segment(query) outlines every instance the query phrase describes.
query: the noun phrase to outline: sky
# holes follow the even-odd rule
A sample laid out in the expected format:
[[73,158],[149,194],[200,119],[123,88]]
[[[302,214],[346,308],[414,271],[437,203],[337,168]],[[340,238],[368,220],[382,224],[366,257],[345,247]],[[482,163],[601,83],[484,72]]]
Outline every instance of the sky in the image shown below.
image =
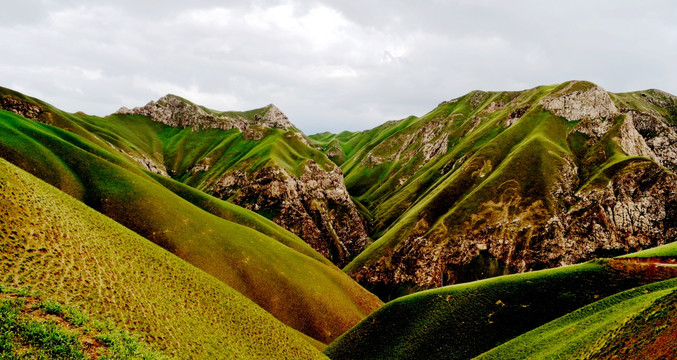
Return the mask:
[[326,131],[363,130],[412,115],[423,116],[438,104],[476,90],[519,90],[576,79],[591,81],[614,93],[655,88],[677,95],[677,1],[554,1],[481,1],[408,1],[404,0],[372,1],[238,1],[168,0],[162,1],[4,0],[0,16],[0,85],[41,99],[63,110],[105,116],[122,107],[141,106],[170,92],[215,110],[248,110],[275,103],[296,126],[308,134]]

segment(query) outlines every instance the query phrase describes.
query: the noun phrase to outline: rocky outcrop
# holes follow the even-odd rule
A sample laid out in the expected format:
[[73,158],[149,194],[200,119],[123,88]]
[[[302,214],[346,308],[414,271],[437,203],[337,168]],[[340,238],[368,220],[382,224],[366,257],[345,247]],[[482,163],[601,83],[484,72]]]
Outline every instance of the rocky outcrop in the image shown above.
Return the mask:
[[[326,171],[310,159],[303,170],[293,172],[273,160],[262,168],[255,170],[250,169],[251,162],[236,164],[217,173],[201,179],[201,186],[213,195],[264,215],[283,227],[298,235],[316,250],[338,265],[344,265],[364,248],[369,242],[361,217],[345,187],[341,170],[337,165],[330,171]],[[167,95],[156,102],[152,101],[143,107],[132,109],[121,108],[117,113],[149,116],[152,120],[174,127],[192,127],[195,132],[202,129],[239,130],[246,140],[258,141],[270,134],[269,128],[287,129],[283,140],[293,144],[299,141],[309,147],[306,137],[294,127],[283,112],[273,105],[244,113],[211,111],[173,95]],[[219,162],[218,158],[204,157],[186,171],[191,175],[212,170],[213,166]],[[165,168],[144,157],[133,159],[151,171],[167,174]],[[296,172],[303,174],[296,176]]]
[[39,116],[44,113],[44,109],[39,105],[21,100],[12,96],[5,96],[0,98],[0,109],[12,112],[28,119],[37,120],[41,117]]
[[311,160],[306,163],[302,176],[297,177],[280,167],[268,166],[256,171],[235,171],[227,174],[209,189],[212,194],[269,217],[275,222],[298,235],[320,253],[340,266],[344,265],[365,248],[369,241],[362,220],[345,187],[341,170],[337,165],[330,171],[325,171]]
[[634,127],[644,140],[655,157],[656,161],[663,166],[674,171],[677,170],[677,126],[670,126],[652,114],[642,112],[632,109],[622,109],[621,111],[632,120]]
[[618,110],[607,92],[602,88],[593,84],[589,88],[580,90],[568,91],[580,82],[572,81],[568,86],[558,93],[562,95],[546,97],[539,103],[547,110],[570,121],[575,121],[587,119],[608,118],[618,114]]
[[254,119],[249,119],[242,114],[208,111],[177,96],[167,95],[156,101],[151,101],[144,106],[130,109],[123,107],[115,113],[120,114],[149,116],[152,120],[174,127],[192,127],[196,130],[205,129],[215,129],[228,130],[236,128],[245,134],[249,134],[248,138],[259,139],[263,136],[259,128],[278,128],[286,130],[294,127],[283,112],[273,104],[261,109],[260,113],[254,114]]

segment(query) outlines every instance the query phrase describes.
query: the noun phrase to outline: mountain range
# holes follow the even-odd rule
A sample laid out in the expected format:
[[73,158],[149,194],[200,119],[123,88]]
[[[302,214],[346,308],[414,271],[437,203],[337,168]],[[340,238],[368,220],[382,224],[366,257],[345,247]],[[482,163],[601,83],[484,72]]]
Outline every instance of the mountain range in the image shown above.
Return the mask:
[[[613,94],[590,82],[573,81],[509,93],[477,91],[442,103],[426,115],[388,122],[368,131],[305,135],[274,104],[250,111],[215,111],[173,94],[105,117],[64,112],[41,100],[0,87],[0,248],[3,256],[0,299],[21,324],[46,321],[48,314],[20,304],[56,303],[89,315],[95,325],[104,320],[140,347],[124,356],[152,358],[328,358],[337,359],[408,358],[538,358],[561,354],[592,358],[668,357],[677,354],[674,303],[677,247],[677,97],[658,90]],[[107,342],[101,334],[86,340],[88,332],[101,331],[61,320],[86,358],[106,354]],[[55,343],[34,341],[17,329],[15,335],[0,339],[0,349],[8,354],[54,351]],[[629,341],[636,333],[656,335],[645,341]],[[586,328],[586,338],[560,336]]]

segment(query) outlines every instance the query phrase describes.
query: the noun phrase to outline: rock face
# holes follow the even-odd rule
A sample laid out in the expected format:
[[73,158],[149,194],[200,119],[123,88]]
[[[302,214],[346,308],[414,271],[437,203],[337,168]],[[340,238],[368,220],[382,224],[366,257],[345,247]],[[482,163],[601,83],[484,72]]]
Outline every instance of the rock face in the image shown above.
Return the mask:
[[580,83],[575,81],[568,84],[564,89],[560,91],[561,95],[548,97],[539,102],[545,109],[550,111],[556,115],[563,117],[570,121],[576,121],[586,119],[608,118],[618,114],[618,110],[607,92],[602,88],[593,84],[591,87],[579,90],[569,91]]
[[167,95],[156,101],[150,101],[146,106],[129,109],[124,107],[118,110],[116,114],[132,114],[148,116],[155,121],[174,127],[192,127],[196,130],[208,128],[226,130],[236,128],[244,133],[250,132],[255,127],[289,129],[294,127],[283,112],[273,104],[269,105],[261,110],[251,119],[246,118],[243,114],[208,111],[175,95]]
[[29,119],[35,120],[43,122],[48,122],[44,119],[47,112],[42,107],[37,104],[28,102],[8,95],[9,96],[0,96],[0,109],[6,110]]
[[208,190],[212,194],[269,217],[277,223],[301,237],[317,251],[340,266],[344,265],[362,250],[369,242],[362,220],[345,187],[341,170],[337,165],[332,171],[326,172],[311,160],[307,164],[299,179],[281,167],[266,167],[255,172],[235,171],[224,176]]
[[[415,289],[435,287],[494,276],[571,264],[602,256],[614,256],[672,242],[677,240],[677,177],[674,173],[677,138],[674,125],[662,109],[651,110],[652,98],[634,108],[624,106],[636,103],[636,94],[610,94],[594,84],[573,82],[544,95],[532,90],[501,103],[478,98],[477,94],[456,101],[470,107],[469,115],[449,114],[447,119],[470,125],[453,131],[487,143],[464,153],[450,145],[442,154],[438,172],[441,176],[389,229],[374,245],[376,250],[367,253],[371,258],[359,257],[346,268],[351,275],[383,297],[397,296],[400,289]],[[390,161],[388,157],[375,158],[372,154],[363,161],[368,165]],[[486,120],[504,128],[503,133],[486,124]],[[487,130],[500,134],[490,139]],[[420,154],[426,150],[421,147],[416,151]],[[461,138],[458,143],[468,146]],[[427,175],[413,174],[421,178]]]

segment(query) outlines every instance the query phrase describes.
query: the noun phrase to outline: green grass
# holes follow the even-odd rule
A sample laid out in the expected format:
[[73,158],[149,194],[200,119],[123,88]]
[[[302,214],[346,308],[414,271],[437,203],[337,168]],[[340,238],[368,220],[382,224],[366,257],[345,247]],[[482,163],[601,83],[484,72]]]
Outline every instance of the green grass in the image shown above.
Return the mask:
[[677,276],[677,269],[617,260],[598,260],[582,264],[533,272],[504,276],[429,290],[402,297],[388,303],[361,322],[330,345],[324,352],[332,359],[381,358],[416,359],[423,358],[467,359],[481,354],[517,336],[586,305],[624,290]]
[[[303,335],[288,327],[241,294],[217,279],[156,245],[4,160],[0,159],[0,251],[0,283],[4,287],[27,288],[52,300],[41,307],[52,313],[60,313],[73,324],[88,321],[53,302],[81,309],[98,319],[112,323],[119,329],[130,332],[153,349],[171,356],[205,358],[306,358],[321,358],[319,354]],[[110,339],[103,337],[98,340],[114,345],[122,335],[112,334]]]
[[117,329],[113,324],[91,319],[79,310],[52,300],[43,300],[38,296],[20,295],[18,290],[3,287],[0,296],[0,358],[9,359],[35,358],[40,359],[83,359],[87,358],[108,359],[167,359],[168,357],[161,353],[153,350],[147,345],[128,332]]
[[[268,221],[250,212],[212,200],[170,181],[162,181],[175,191],[196,202],[197,206],[172,192],[154,178],[137,167],[72,134],[4,112],[0,112],[0,127],[22,135],[22,141],[15,142],[16,137],[4,137],[0,139],[0,156],[10,155],[9,159],[50,182],[125,226],[175,254],[241,292],[290,326],[325,343],[330,341],[380,305],[379,301],[338,269],[331,265],[293,236],[278,230]],[[72,181],[67,183],[54,181],[48,176],[55,168],[60,170],[57,175],[72,174]],[[279,241],[253,229],[226,219],[241,221],[247,225],[257,224],[264,232],[280,234]],[[29,151],[25,144],[30,144],[42,152]],[[208,208],[218,216],[197,207]],[[32,164],[40,164],[44,167],[35,168]],[[37,160],[36,154],[45,154]]]
[[526,333],[479,356],[475,359],[551,359],[555,358],[582,359],[620,358],[624,359],[673,358],[677,353],[677,347],[674,337],[677,326],[674,320],[676,314],[677,294],[677,280],[667,280],[662,282],[631,289],[601,300],[577,310]]

